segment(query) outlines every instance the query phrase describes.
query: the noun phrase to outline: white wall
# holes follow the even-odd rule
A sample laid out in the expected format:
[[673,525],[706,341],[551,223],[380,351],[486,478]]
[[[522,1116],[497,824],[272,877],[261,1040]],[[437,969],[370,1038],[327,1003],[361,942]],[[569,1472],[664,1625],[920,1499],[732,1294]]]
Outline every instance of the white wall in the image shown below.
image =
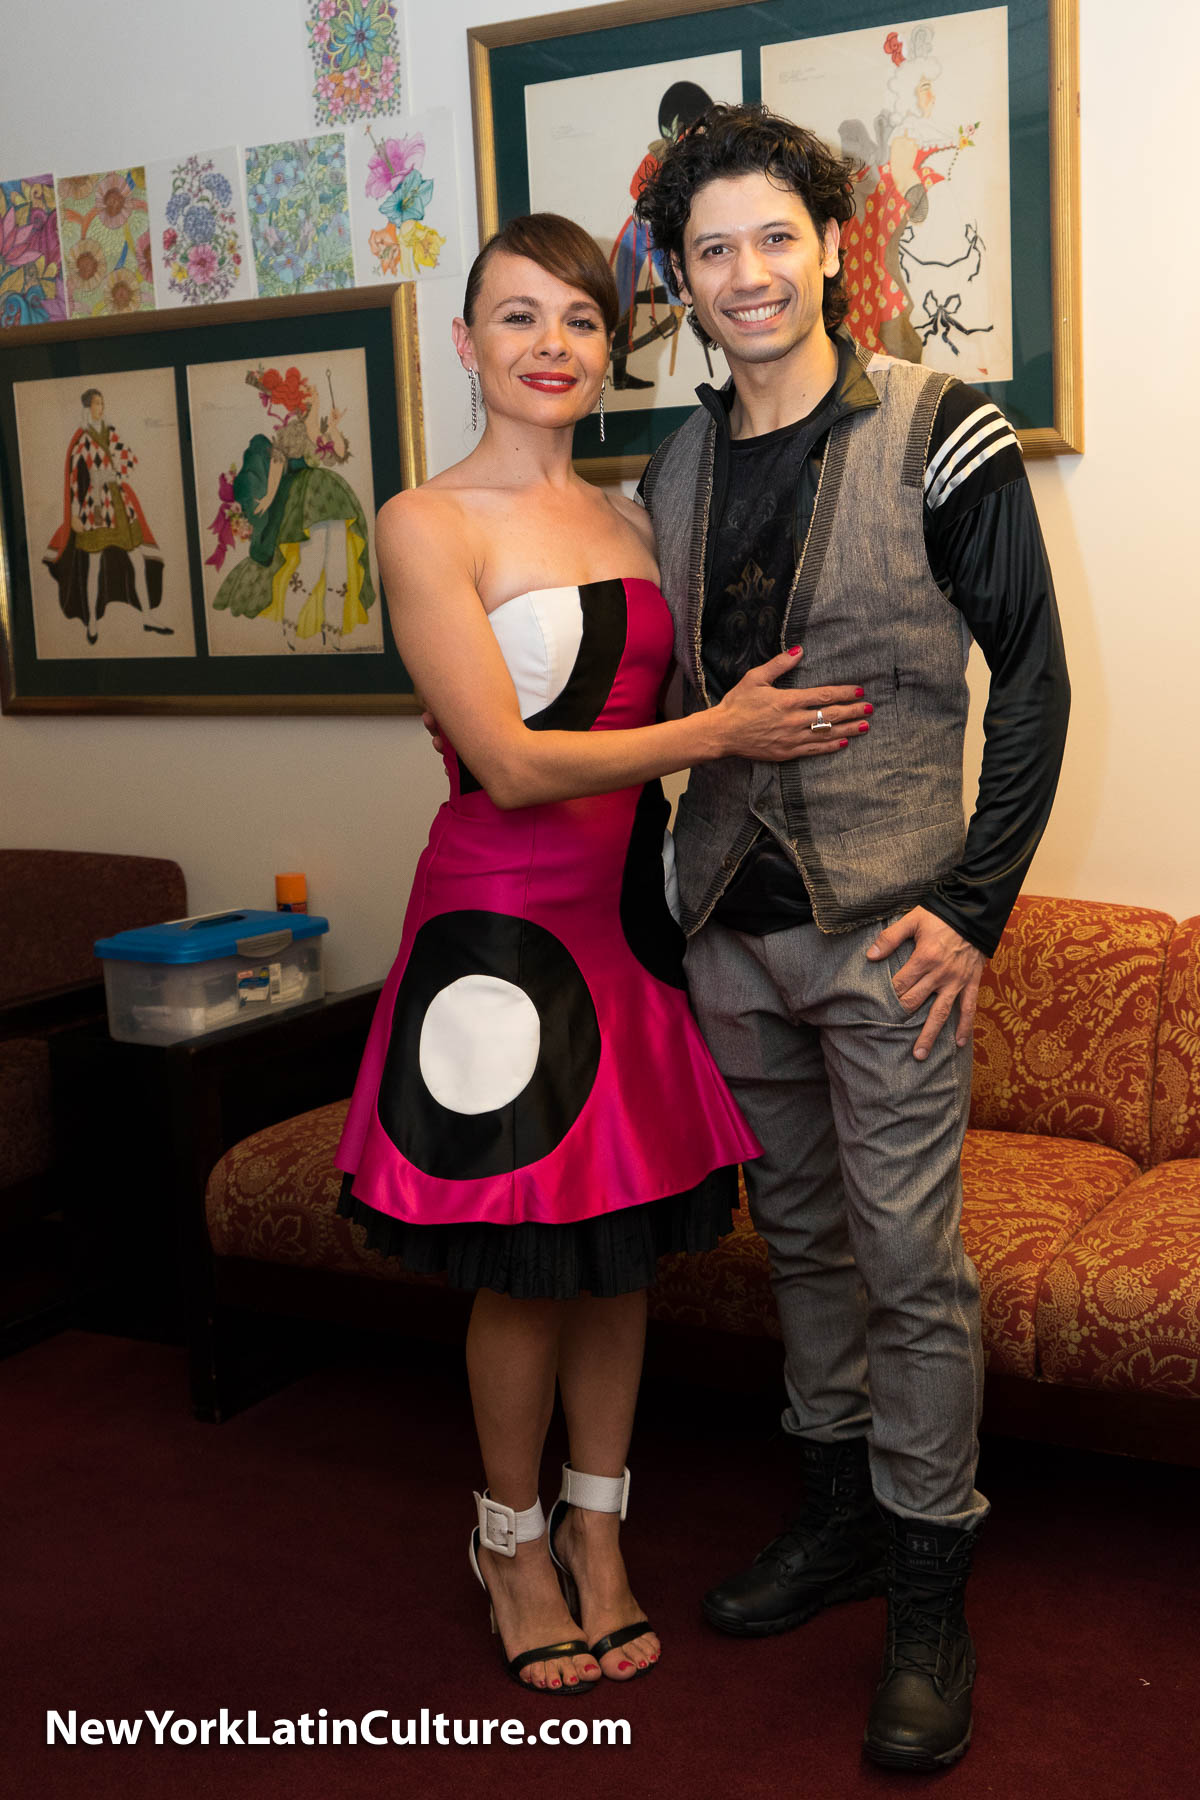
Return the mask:
[[[1036,891],[1134,901],[1184,915],[1200,911],[1200,806],[1196,805],[1198,716],[1190,685],[1200,641],[1192,531],[1195,443],[1183,420],[1200,259],[1177,174],[1190,166],[1190,0],[1143,0],[1136,27],[1119,0],[1081,0],[1086,456],[1030,465],[1058,585],[1076,692],[1073,729],[1058,806],[1027,885]],[[314,906],[332,917],[327,966],[333,986],[350,986],[382,974],[394,948],[413,867],[443,786],[440,766],[415,719],[159,719],[6,717],[0,719],[1,842],[170,855],[184,866],[195,911],[231,904],[271,906],[273,870],[305,868]],[[304,131],[307,68],[299,0],[108,0],[46,0],[9,13],[0,68],[0,175],[68,172]],[[456,108],[467,231],[475,219],[465,27],[522,14],[517,0],[408,0],[410,105]],[[462,286],[457,280],[427,284],[419,297],[430,469],[451,463],[467,446],[465,387],[447,338]]]

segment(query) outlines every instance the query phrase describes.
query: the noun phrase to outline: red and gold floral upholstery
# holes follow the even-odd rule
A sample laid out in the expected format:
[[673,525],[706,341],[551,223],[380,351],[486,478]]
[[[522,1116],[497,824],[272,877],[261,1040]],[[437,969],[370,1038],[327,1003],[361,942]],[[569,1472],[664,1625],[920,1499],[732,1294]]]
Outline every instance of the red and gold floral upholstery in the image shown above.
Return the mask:
[[1159,997],[1164,955],[1174,924],[1168,915],[1148,909],[1024,895],[1019,898],[1000,944],[984,974],[976,1029],[971,1124],[984,1129],[1025,1132],[1108,1145],[1144,1166],[1150,1154],[1150,1110]]
[[1131,1185],[1089,1222],[1051,1263],[1044,1280],[1038,1310],[1040,1371],[1048,1381],[1067,1385],[1134,1389],[1200,1399],[1200,1163],[1183,1160],[1159,1165]]
[[657,1280],[649,1293],[649,1315],[652,1319],[698,1326],[731,1333],[779,1338],[781,1334],[770,1284],[767,1248],[751,1223],[743,1185],[739,1210],[735,1215],[733,1232],[711,1251],[699,1255],[677,1254],[660,1260]]
[[366,1248],[366,1230],[339,1216],[336,1209],[342,1178],[333,1161],[350,1102],[345,1099],[269,1127],[240,1142],[217,1163],[207,1186],[206,1211],[210,1238],[215,1254],[404,1281],[429,1281],[436,1278],[411,1275],[397,1259]]
[[1200,917],[1193,917],[1177,925],[1168,946],[1161,998],[1152,1116],[1151,1161],[1156,1164],[1174,1158],[1200,1158]]
[[1036,1307],[1048,1266],[1079,1230],[1138,1176],[1137,1164],[1106,1146],[1018,1133],[971,1130],[967,1135],[963,1157],[963,1239],[980,1276],[983,1340],[987,1368],[1032,1378],[1037,1371]]

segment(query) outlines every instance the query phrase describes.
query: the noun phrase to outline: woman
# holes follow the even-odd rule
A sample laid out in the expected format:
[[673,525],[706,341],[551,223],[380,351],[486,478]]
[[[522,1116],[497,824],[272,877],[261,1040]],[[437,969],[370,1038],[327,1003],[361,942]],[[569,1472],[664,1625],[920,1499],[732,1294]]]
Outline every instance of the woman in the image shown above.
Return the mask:
[[[618,314],[614,281],[595,242],[570,221],[546,214],[515,220],[485,246],[471,271],[454,345],[488,412],[482,439],[465,461],[383,506],[376,538],[396,641],[406,664],[440,722],[451,791],[417,871],[399,956],[382,996],[338,1159],[349,1172],[342,1209],[369,1226],[370,1240],[477,1293],[467,1341],[469,1378],[488,1490],[479,1503],[471,1559],[490,1596],[510,1675],[528,1685],[576,1696],[603,1677],[631,1680],[658,1659],[659,1641],[631,1594],[617,1539],[627,1493],[626,1455],[644,1344],[645,1292],[659,1253],[707,1248],[729,1224],[736,1162],[758,1150],[714,1068],[688,1010],[681,969],[682,938],[663,897],[663,773],[727,753],[768,760],[828,752],[803,694],[770,685],[794,663],[787,653],[749,674],[717,707],[684,720],[653,724],[673,636],[644,512],[617,492],[588,487],[571,468],[572,427],[600,398]],[[547,1533],[538,1496],[539,1463],[558,1379],[571,1443],[564,1488]],[[828,713],[836,723],[862,716],[848,687]]]

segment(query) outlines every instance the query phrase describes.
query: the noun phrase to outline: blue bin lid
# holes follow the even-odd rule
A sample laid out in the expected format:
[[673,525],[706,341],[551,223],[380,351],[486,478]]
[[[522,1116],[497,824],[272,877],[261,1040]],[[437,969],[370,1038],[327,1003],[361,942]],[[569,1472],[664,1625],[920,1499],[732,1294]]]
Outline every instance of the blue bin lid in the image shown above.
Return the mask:
[[324,934],[329,930],[327,918],[313,915],[249,909],[194,917],[125,931],[94,942],[95,954],[102,959],[175,965],[192,964],[238,954],[249,957],[279,954],[289,943]]

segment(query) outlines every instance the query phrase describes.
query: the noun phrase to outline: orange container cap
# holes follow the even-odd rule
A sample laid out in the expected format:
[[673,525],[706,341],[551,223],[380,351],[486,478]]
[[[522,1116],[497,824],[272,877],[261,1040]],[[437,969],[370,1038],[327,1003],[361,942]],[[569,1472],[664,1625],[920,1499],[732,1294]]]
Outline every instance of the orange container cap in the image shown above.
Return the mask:
[[275,876],[276,903],[304,901],[307,897],[306,875],[298,872],[280,873]]

